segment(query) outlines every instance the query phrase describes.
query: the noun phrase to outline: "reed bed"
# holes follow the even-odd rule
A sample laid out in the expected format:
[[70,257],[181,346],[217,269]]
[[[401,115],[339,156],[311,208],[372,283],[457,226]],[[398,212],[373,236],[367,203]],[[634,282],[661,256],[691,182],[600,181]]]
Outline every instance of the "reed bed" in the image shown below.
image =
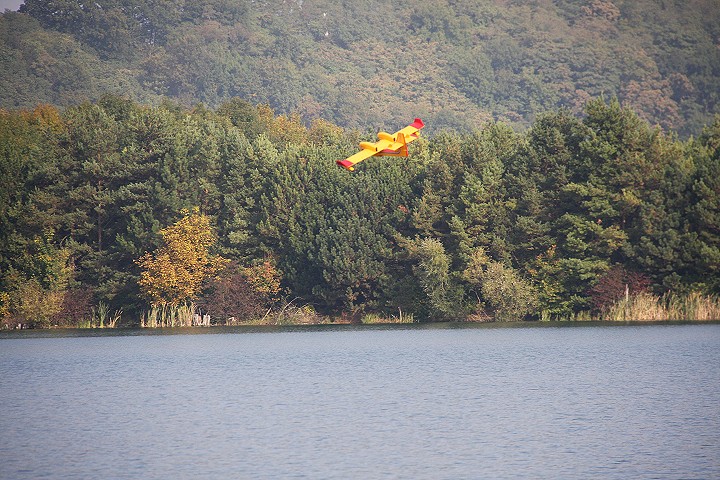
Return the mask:
[[404,313],[400,309],[398,316],[392,315],[389,317],[378,314],[371,313],[362,316],[361,321],[362,324],[387,324],[410,323],[415,323],[414,315],[411,312],[410,314]]
[[141,328],[162,328],[202,326],[210,326],[210,319],[209,315],[203,315],[195,304],[191,303],[182,305],[155,305],[141,315],[140,324]]
[[716,296],[704,295],[696,292],[685,295],[678,295],[670,293],[660,296],[644,293],[629,297],[619,301],[601,314],[601,320],[614,321],[715,321],[720,320],[720,298]]
[[91,308],[91,314],[89,319],[85,319],[75,325],[78,328],[116,328],[122,316],[122,309],[118,309],[111,313],[109,305],[101,301],[95,309],[95,307]]

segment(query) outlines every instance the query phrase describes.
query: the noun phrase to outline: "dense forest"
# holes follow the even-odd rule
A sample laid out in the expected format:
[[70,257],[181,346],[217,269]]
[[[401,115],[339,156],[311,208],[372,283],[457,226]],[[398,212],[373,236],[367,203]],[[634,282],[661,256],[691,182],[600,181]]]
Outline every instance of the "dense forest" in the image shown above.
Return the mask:
[[257,318],[293,305],[321,314],[354,318],[368,314],[410,316],[416,321],[573,318],[583,312],[600,312],[624,296],[642,292],[717,295],[720,286],[720,117],[688,141],[652,126],[614,99],[595,98],[586,104],[582,118],[563,108],[540,115],[526,130],[518,131],[501,122],[489,122],[473,132],[445,131],[414,141],[410,158],[372,158],[350,173],[334,163],[356,150],[358,140],[370,140],[375,133],[346,130],[321,119],[306,127],[298,115],[277,115],[268,107],[233,98],[215,109],[199,106],[190,109],[169,101],[151,107],[120,96],[108,95],[61,110],[47,105],[0,112],[0,316],[6,325],[76,324],[99,313],[115,312],[121,324],[137,324],[149,306],[195,304],[214,321]]
[[566,108],[578,116],[589,98],[616,98],[652,125],[677,132],[683,140],[712,122],[720,98],[720,11],[716,0],[591,0],[581,1],[559,0],[514,1],[506,0],[419,0],[409,3],[372,0],[335,1],[139,0],[26,0],[19,13],[9,12],[0,15],[0,108],[32,108],[40,102],[68,108],[86,100],[98,101],[104,93],[120,94],[142,104],[158,105],[166,96],[189,108],[201,102],[214,110],[235,96],[254,104],[267,104],[280,114],[298,113],[306,123],[320,118],[345,128],[380,128],[422,116],[431,131],[448,129],[470,132],[489,121],[501,121],[517,130],[530,127],[542,112]]

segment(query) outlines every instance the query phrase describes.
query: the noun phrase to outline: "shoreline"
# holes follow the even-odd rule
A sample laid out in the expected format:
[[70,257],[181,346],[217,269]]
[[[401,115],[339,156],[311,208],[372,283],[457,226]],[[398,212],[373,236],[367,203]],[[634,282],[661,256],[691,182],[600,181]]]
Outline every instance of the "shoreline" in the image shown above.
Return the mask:
[[90,328],[56,327],[37,329],[0,329],[0,339],[25,338],[43,338],[101,336],[128,336],[237,333],[277,333],[282,332],[335,330],[339,331],[416,329],[423,330],[474,329],[535,328],[616,327],[707,325],[720,325],[720,320],[678,320],[648,321],[638,320],[628,321],[569,320],[565,321],[526,321],[504,322],[430,322],[404,323],[394,322],[365,324],[347,322],[278,325],[268,324],[253,324],[169,327],[153,327],[127,326],[112,328]]

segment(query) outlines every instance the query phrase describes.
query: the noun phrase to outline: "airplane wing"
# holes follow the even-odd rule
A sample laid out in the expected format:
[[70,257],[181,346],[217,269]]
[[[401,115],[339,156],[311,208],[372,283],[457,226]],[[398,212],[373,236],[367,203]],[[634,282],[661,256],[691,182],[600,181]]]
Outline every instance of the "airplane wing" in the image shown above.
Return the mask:
[[424,127],[423,121],[419,118],[415,118],[414,122],[406,127],[395,133],[394,136],[397,141],[401,134],[405,137],[405,144],[410,143],[419,137],[418,131]]
[[407,144],[413,141],[419,137],[419,130],[423,128],[424,124],[421,119],[416,118],[413,123],[393,134],[382,132],[378,133],[379,141],[374,143],[366,142],[360,142],[361,151],[343,160],[337,160],[337,164],[351,171],[354,171],[354,165],[372,156],[408,156]]
[[354,165],[372,156],[376,155],[376,151],[368,149],[364,149],[359,152],[343,160],[337,160],[336,163],[350,171],[354,171]]

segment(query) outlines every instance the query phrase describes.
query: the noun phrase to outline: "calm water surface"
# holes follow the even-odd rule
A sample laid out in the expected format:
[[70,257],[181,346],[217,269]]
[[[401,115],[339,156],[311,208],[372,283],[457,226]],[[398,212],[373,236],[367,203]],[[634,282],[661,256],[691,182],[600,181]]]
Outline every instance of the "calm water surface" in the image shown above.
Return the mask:
[[108,335],[31,337],[14,334],[0,335],[0,479],[61,479],[406,478],[410,479],[519,478],[720,479],[720,325],[675,326],[527,328],[318,328],[271,331],[215,330],[200,334],[150,334],[132,331]]

